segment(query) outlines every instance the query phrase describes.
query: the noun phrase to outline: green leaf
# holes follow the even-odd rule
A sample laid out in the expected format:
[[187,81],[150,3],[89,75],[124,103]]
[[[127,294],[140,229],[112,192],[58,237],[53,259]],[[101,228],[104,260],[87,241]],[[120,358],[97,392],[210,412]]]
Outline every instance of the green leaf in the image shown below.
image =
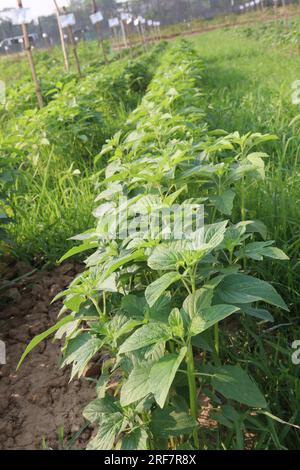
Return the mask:
[[72,321],[74,321],[74,319],[73,315],[69,315],[61,320],[55,325],[43,333],[34,337],[25,350],[18,364],[17,369],[18,370],[26,357],[33,349],[45,339],[53,333],[60,329],[62,326]]
[[143,250],[139,250],[133,253],[126,253],[122,254],[118,257],[113,258],[105,267],[105,271],[100,281],[100,282],[104,282],[110,275],[116,271],[121,267],[133,261],[140,261],[144,259],[144,255]]
[[213,287],[208,286],[204,286],[204,287],[198,290],[194,293],[189,295],[185,300],[183,305],[183,309],[191,319],[197,315],[200,310],[204,310],[210,308],[211,306],[214,290],[213,292]]
[[198,311],[196,315],[193,318],[190,327],[190,332],[189,330],[191,336],[195,336],[202,333],[239,310],[240,308],[232,305],[220,304],[219,305],[215,305],[202,311]]
[[266,240],[268,234],[268,230],[265,224],[262,222],[258,220],[254,220],[256,221],[251,221],[245,222],[246,226],[246,229],[248,233],[259,233],[263,239],[264,240]]
[[149,380],[149,385],[152,392],[158,405],[162,408],[164,407],[167,398],[172,384],[174,380],[176,373],[181,363],[186,355],[187,350],[186,346],[180,350],[179,355],[171,354],[167,355],[162,358],[151,368]]
[[69,250],[58,262],[60,264],[64,261],[76,255],[92,249],[94,249],[98,247],[98,242],[92,241],[87,242],[89,243],[85,243],[79,246],[74,247]]
[[132,432],[124,437],[122,441],[122,449],[120,450],[126,451],[137,450],[135,451],[146,450],[148,449],[147,441],[148,443],[148,435],[146,431],[142,429],[137,429]]
[[269,247],[264,250],[264,256],[267,257],[280,260],[285,260],[285,261],[290,259],[282,250],[276,247]]
[[193,430],[197,427],[197,422],[189,415],[183,411],[179,411],[170,406],[162,410],[158,409],[153,412],[152,419],[150,426],[150,430],[155,437],[169,438],[170,437],[179,437],[179,436],[192,434]]
[[165,325],[161,323],[152,323],[145,325],[136,331],[122,344],[118,353],[122,354],[134,351],[159,342],[163,342],[167,341],[172,337],[170,329]]
[[163,322],[167,321],[170,310],[170,296],[167,294],[161,296],[154,305],[150,309],[145,297],[139,297],[131,294],[123,297],[121,304],[122,310],[124,310],[128,316],[135,319],[144,320],[146,316],[152,320],[157,321],[155,322],[163,321]]
[[155,248],[148,260],[148,265],[151,269],[160,271],[175,270],[180,264],[184,259],[182,255],[179,251],[174,250],[171,245],[169,246],[165,244],[161,244]]
[[172,334],[177,337],[182,338],[184,337],[184,325],[182,317],[180,312],[178,308],[174,308],[171,312],[168,319],[170,327],[172,331]]
[[239,251],[239,257],[247,256],[252,259],[260,261],[265,257],[282,260],[287,260],[289,259],[285,253],[281,250],[275,247],[269,246],[275,243],[272,241],[265,242],[257,242],[249,243]]
[[227,215],[231,215],[233,209],[233,205],[235,197],[236,196],[234,192],[230,189],[229,189],[222,194],[216,197],[211,198],[212,201],[215,207],[223,214]]
[[143,297],[139,297],[131,294],[122,298],[121,305],[122,310],[124,310],[131,318],[142,319],[144,318],[145,308],[146,310],[147,304],[146,299]]
[[83,415],[86,420],[92,423],[101,420],[103,414],[109,414],[118,413],[120,410],[116,404],[116,400],[109,395],[101,399],[96,399],[89,403],[83,411]]
[[224,239],[225,234],[227,229],[228,221],[222,221],[224,222],[216,223],[208,226],[206,227],[204,240],[206,244],[207,244],[213,249],[217,247],[221,244]]
[[241,311],[243,311],[245,314],[261,320],[266,321],[274,322],[274,318],[271,313],[264,309],[255,308],[250,305],[244,304],[243,306],[241,303],[240,307]]
[[77,374],[79,378],[83,373],[85,368],[94,355],[101,349],[103,345],[103,341],[98,338],[92,336],[88,333],[84,333],[84,334],[76,338],[70,342],[69,351],[67,348],[67,355],[62,365],[67,365],[72,364],[71,381]]
[[148,286],[145,292],[145,296],[149,306],[152,307],[167,289],[174,283],[181,279],[181,275],[176,272],[167,273],[158,279]]
[[123,415],[120,413],[114,413],[110,415],[108,414],[103,415],[100,426],[99,430],[95,438],[90,441],[87,447],[87,450],[111,450],[113,449],[116,438],[120,432],[123,424]]
[[121,395],[120,402],[123,407],[128,406],[131,404],[144,398],[151,393],[149,382],[149,378],[150,372],[152,366],[152,362],[144,363],[137,365],[133,370],[126,381],[121,390]]
[[231,274],[233,275],[226,276],[219,285],[216,290],[218,301],[234,305],[239,304],[247,304],[259,301],[262,301],[281,308],[287,311],[289,310],[286,304],[282,298],[277,292],[269,283],[247,275],[241,274]]
[[238,366],[225,366],[217,368],[213,368],[213,372],[214,376],[212,382],[213,387],[226,398],[234,400],[238,402],[254,408],[266,408],[267,404],[265,399],[258,387],[245,371]]

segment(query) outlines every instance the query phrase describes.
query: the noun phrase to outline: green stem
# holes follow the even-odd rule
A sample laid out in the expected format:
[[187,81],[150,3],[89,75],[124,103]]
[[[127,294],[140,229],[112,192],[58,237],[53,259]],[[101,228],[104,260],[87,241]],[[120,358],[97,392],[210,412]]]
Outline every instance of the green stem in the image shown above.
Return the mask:
[[218,357],[219,357],[219,353],[220,349],[219,344],[219,326],[217,322],[214,327],[214,334],[215,346],[215,350]]
[[105,318],[106,316],[107,311],[106,306],[106,292],[103,291],[103,314]]
[[[191,341],[190,339],[188,344],[187,359],[187,369],[188,377],[189,391],[190,403],[191,415],[197,422],[198,418],[198,413],[197,392],[195,376],[195,368],[194,363],[193,350]],[[198,432],[197,427],[193,433],[194,442],[196,449],[200,449],[200,445],[198,436]]]

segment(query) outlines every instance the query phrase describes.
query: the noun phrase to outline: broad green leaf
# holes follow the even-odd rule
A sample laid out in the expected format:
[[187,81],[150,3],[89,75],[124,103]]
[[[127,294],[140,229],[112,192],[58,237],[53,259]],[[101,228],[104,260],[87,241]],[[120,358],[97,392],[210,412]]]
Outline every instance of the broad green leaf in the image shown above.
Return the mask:
[[83,344],[79,344],[75,346],[73,351],[68,355],[63,364],[72,364],[71,381],[77,374],[79,379],[83,373],[85,368],[96,353],[101,349],[103,345],[103,341],[98,338],[87,335]]
[[224,239],[225,234],[227,229],[228,221],[224,221],[222,222],[210,225],[205,229],[205,236],[204,240],[206,244],[209,244],[212,249],[215,248],[221,244]]
[[139,297],[131,294],[123,297],[121,304],[122,309],[126,314],[132,318],[137,319],[143,320],[147,314],[147,318],[158,322],[161,321],[165,322],[168,318],[170,310],[170,296],[167,294],[162,295],[152,307],[150,308],[145,298],[146,297]]
[[153,412],[152,419],[150,426],[151,431],[154,436],[164,438],[175,437],[192,434],[192,433],[197,426],[197,422],[189,415],[183,411],[179,411],[170,406],[169,406],[163,410],[158,409]]
[[214,376],[212,382],[213,387],[226,398],[234,400],[253,408],[266,408],[267,404],[265,399],[258,387],[245,371],[238,366],[224,366],[219,368],[213,368],[213,372]]
[[236,196],[233,190],[229,189],[222,194],[216,197],[211,198],[214,205],[221,213],[227,215],[231,215],[233,209],[233,205],[235,197]]
[[87,242],[89,243],[85,243],[79,246],[74,247],[69,250],[59,261],[58,263],[60,264],[64,261],[76,255],[92,249],[94,249],[98,247],[98,242],[92,241]]
[[100,400],[101,399],[105,398],[106,394],[106,391],[110,381],[110,375],[107,373],[103,371],[100,377],[97,382],[96,387],[97,396]]
[[231,305],[221,304],[219,305],[215,305],[203,310],[198,311],[196,315],[192,319],[189,332],[191,336],[195,336],[202,333],[239,310],[239,307]]
[[123,310],[132,318],[143,319],[144,317],[145,310],[147,307],[147,303],[145,298],[143,297],[139,297],[131,294],[122,298],[121,305],[122,310]]
[[148,449],[147,441],[148,443],[148,436],[147,432],[143,429],[137,429],[130,433],[131,434],[126,434],[122,441],[122,449],[120,450],[126,451],[137,450],[135,451],[146,450]]
[[212,300],[214,291],[214,286],[205,286],[198,290],[193,294],[190,294],[185,300],[183,305],[183,309],[188,315],[190,319],[191,319],[197,315],[199,311],[202,311],[211,307]]
[[120,402],[123,407],[127,406],[140,400],[144,398],[151,393],[149,382],[149,378],[150,372],[152,366],[152,362],[144,363],[137,365],[133,370],[126,381],[121,390],[121,395]]
[[105,267],[105,271],[100,281],[100,282],[104,282],[110,275],[116,271],[121,267],[133,261],[139,261],[144,259],[144,255],[143,250],[139,250],[133,253],[126,253],[122,254],[118,257],[112,259]]
[[113,449],[116,438],[120,432],[123,424],[123,415],[120,413],[115,413],[111,414],[106,414],[102,416],[101,422],[98,433],[95,438],[90,441],[87,447],[87,450],[111,450]]
[[[246,228],[247,232],[252,233],[259,233],[263,239],[264,240],[266,240],[268,234],[268,230],[265,224],[262,222],[258,220],[256,220],[252,221],[244,222],[245,225],[246,223]],[[243,222],[240,223],[243,224]]]
[[69,340],[64,348],[62,367],[71,364],[75,357],[77,353],[77,351],[91,339],[91,335],[90,332],[80,330],[73,338]]
[[180,263],[184,263],[184,258],[180,252],[173,249],[171,245],[163,244],[156,247],[151,255],[148,260],[148,265],[151,269],[155,270],[162,271],[174,270],[182,264]]
[[83,411],[83,415],[86,420],[93,423],[102,419],[102,414],[109,414],[118,413],[120,410],[116,404],[116,400],[111,396],[107,395],[107,396],[101,399],[96,399],[89,403]]
[[225,303],[236,305],[237,304],[247,304],[259,301],[262,301],[281,308],[288,311],[289,309],[282,298],[272,286],[268,283],[259,279],[243,274],[233,274],[224,278],[217,288],[216,290],[218,301]]
[[73,315],[69,315],[61,320],[55,325],[43,333],[34,337],[25,350],[18,364],[17,369],[18,370],[26,357],[33,349],[45,339],[49,336],[54,333],[66,324],[72,321],[74,321],[74,319]]
[[274,322],[274,318],[271,314],[271,313],[264,309],[255,308],[250,305],[245,304],[241,304],[240,307],[241,311],[250,316],[266,321]]
[[285,260],[285,261],[290,259],[282,250],[276,247],[267,247],[264,252],[264,256],[270,258],[281,260]]
[[167,289],[174,283],[181,279],[181,275],[176,272],[167,273],[158,279],[148,286],[145,292],[145,296],[149,306],[152,307]]
[[162,358],[151,368],[149,380],[149,386],[154,396],[156,401],[161,408],[165,407],[164,406],[177,371],[181,363],[186,356],[187,348],[185,347],[180,350],[179,355],[171,354],[167,355]]
[[287,260],[289,259],[282,250],[272,246],[274,242],[272,241],[268,241],[264,242],[254,242],[248,244],[239,251],[239,256],[241,257],[246,256],[252,259],[257,260],[261,260],[265,257],[282,260]]
[[122,354],[138,350],[145,347],[159,342],[163,342],[168,341],[171,337],[171,333],[170,329],[165,325],[161,323],[150,323],[143,326],[136,331],[122,344],[118,353]]

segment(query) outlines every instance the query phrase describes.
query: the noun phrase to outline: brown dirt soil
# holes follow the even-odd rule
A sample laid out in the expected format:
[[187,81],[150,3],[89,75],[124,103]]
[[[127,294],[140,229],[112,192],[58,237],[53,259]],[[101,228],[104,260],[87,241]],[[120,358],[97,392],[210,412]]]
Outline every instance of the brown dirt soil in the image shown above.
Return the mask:
[[[39,345],[27,358],[17,373],[16,366],[27,344],[32,338],[55,324],[61,304],[49,305],[54,296],[68,285],[80,268],[73,264],[66,264],[52,271],[36,272],[7,287],[1,297],[0,302],[0,339],[6,343],[7,365],[0,365],[0,449],[38,450],[46,446],[53,449],[61,448],[58,437],[58,430],[63,429],[66,443],[84,426],[82,411],[85,405],[95,397],[94,385],[86,380],[69,382],[70,373],[68,369],[59,369],[60,354],[60,345],[51,338]],[[5,278],[12,280],[33,270],[19,262],[16,266],[5,268]],[[93,430],[87,427],[71,448],[84,448]],[[3,279],[3,266],[0,266],[0,275]]]

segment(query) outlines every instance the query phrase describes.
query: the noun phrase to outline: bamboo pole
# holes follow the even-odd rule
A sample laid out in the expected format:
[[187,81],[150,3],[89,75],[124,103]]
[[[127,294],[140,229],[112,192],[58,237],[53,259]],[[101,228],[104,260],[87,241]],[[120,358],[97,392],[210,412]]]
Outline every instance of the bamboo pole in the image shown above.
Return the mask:
[[115,40],[115,45],[116,49],[118,52],[119,54],[120,50],[120,47],[118,35],[117,29],[115,26],[111,29],[113,29],[113,33]]
[[[69,41],[73,51],[73,53],[75,60],[77,71],[80,77],[82,76],[81,68],[79,59],[77,51],[77,47],[76,42],[74,38],[73,29],[71,25],[70,24],[67,28]],[[63,7],[63,13],[67,15],[67,11],[66,7]]]
[[63,29],[62,29],[59,16],[60,16],[60,9],[58,5],[56,0],[53,0],[55,5],[59,32],[62,49],[63,53],[64,61],[64,65],[66,72],[70,72],[70,68],[69,59],[65,42]]
[[120,18],[121,28],[124,44],[124,46],[127,50],[128,46],[126,32],[123,20],[121,19]]
[[[22,29],[24,45],[24,50],[25,50],[27,54],[30,67],[33,81],[35,86],[35,90],[38,102],[39,108],[43,108],[44,104],[44,103],[41,91],[40,83],[37,75],[30,42],[28,31],[27,24],[23,23],[22,25]],[[17,0],[17,2],[19,9],[23,8],[22,0]]]
[[[102,48],[103,55],[105,63],[108,64],[108,59],[105,47],[105,45],[102,34],[101,27],[100,23],[99,22],[95,24],[99,39],[99,44]],[[94,14],[98,12],[98,8],[96,2],[96,0],[92,0],[93,12]]]

